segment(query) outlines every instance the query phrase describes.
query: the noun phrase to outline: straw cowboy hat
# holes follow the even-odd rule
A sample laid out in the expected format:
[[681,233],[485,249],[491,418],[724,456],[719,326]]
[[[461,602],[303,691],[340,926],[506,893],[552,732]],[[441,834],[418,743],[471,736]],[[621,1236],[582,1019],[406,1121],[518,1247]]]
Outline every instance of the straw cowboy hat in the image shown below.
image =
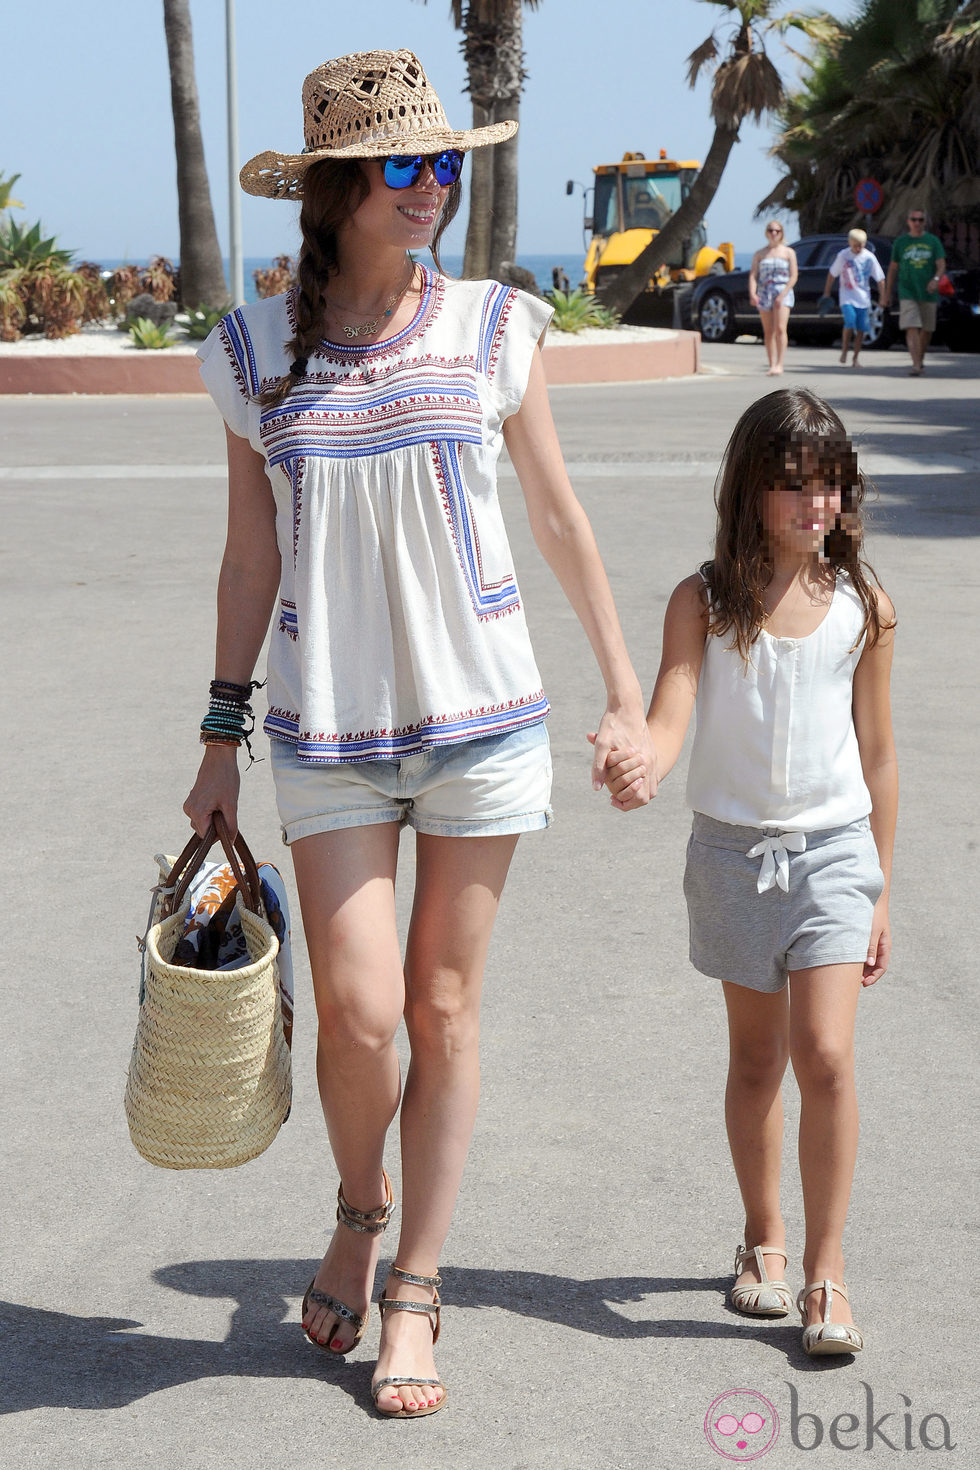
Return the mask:
[[362,159],[410,153],[434,154],[448,148],[464,151],[506,140],[517,132],[517,121],[505,121],[474,129],[458,131],[450,128],[443,106],[416,56],[409,50],[356,53],[326,62],[307,76],[302,90],[305,148],[296,156],[267,150],[250,159],[239,172],[242,189],[253,195],[276,198],[301,198],[303,177],[310,165],[326,159]]

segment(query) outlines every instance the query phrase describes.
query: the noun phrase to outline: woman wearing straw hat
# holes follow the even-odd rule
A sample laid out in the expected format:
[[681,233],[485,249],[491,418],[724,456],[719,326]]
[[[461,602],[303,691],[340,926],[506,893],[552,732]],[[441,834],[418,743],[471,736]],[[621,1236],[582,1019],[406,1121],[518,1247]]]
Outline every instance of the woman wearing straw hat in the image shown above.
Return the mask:
[[[497,283],[453,281],[413,261],[410,251],[433,250],[458,206],[464,153],[512,136],[516,122],[455,132],[413,53],[382,51],[344,57],[317,68],[303,84],[305,149],[300,155],[260,154],[241,170],[242,187],[255,195],[302,200],[299,287],[230,313],[201,348],[202,377],[227,422],[229,474],[229,531],[219,580],[216,676],[201,736],[207,748],[185,810],[200,833],[219,809],[234,831],[239,785],[237,750],[247,730],[253,669],[275,607],[268,665],[268,733],[284,840],[291,846],[317,1000],[319,1091],[340,1179],[336,1231],[302,1305],[304,1333],[327,1352],[346,1354],[364,1335],[380,1243],[394,1206],[383,1159],[384,1139],[401,1101],[402,1216],[397,1250],[381,1299],[381,1343],[372,1393],[379,1413],[419,1418],[447,1402],[432,1355],[439,1324],[438,1258],[450,1223],[477,1107],[479,992],[490,932],[518,834],[549,825],[551,766],[544,720],[549,708],[534,660],[496,493],[496,459],[504,441],[524,491],[534,535],[590,638],[609,696],[594,739],[593,786],[600,790],[609,749],[626,744],[647,752],[642,701],[590,526],[569,485],[552,424],[538,346],[552,313],[541,301]],[[417,887],[403,964],[395,925],[394,886],[399,830],[404,821],[417,831]],[[412,1051],[403,1095],[394,1038],[403,1013]]]

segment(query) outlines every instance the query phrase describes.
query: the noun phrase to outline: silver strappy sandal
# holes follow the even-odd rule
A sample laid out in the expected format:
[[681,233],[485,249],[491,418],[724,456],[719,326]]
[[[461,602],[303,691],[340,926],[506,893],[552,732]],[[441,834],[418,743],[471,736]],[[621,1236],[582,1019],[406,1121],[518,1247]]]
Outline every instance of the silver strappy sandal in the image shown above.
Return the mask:
[[[363,1337],[370,1316],[370,1306],[362,1317],[344,1303],[327,1293],[317,1290],[312,1281],[303,1299],[301,1318],[305,1319],[309,1306],[313,1305],[325,1308],[341,1320],[355,1326],[355,1335],[349,1346],[343,1349],[335,1349],[311,1334],[304,1325],[302,1330],[311,1343],[334,1356],[343,1356],[357,1346]],[[395,1209],[390,1179],[384,1169],[383,1175],[386,1198],[384,1203],[375,1210],[364,1212],[353,1209],[344,1198],[342,1182],[338,1189],[337,1222],[356,1233],[375,1235],[382,1233],[386,1229]]]
[[[853,1354],[862,1351],[865,1341],[860,1331],[852,1324],[835,1323],[831,1319],[833,1293],[836,1292],[849,1302],[846,1286],[824,1279],[804,1286],[797,1299],[797,1306],[803,1323],[802,1346],[807,1355]],[[824,1291],[824,1309],[822,1322],[806,1325],[806,1298],[815,1291]]]
[[746,1247],[741,1245],[736,1249],[734,1269],[736,1279],[753,1259],[760,1278],[759,1282],[731,1286],[730,1299],[735,1310],[746,1315],[766,1317],[782,1317],[788,1315],[793,1305],[792,1292],[784,1280],[770,1281],[766,1270],[764,1258],[768,1253],[780,1256],[785,1263],[789,1260],[784,1249],[765,1245]]
[[[440,1379],[396,1375],[383,1378],[372,1383],[371,1392],[377,1412],[385,1419],[416,1418],[432,1414],[444,1407],[448,1396],[445,1386]],[[395,1310],[429,1314],[432,1319],[432,1344],[438,1340],[440,1329],[440,1311],[441,1305],[438,1289],[442,1284],[440,1275],[421,1276],[392,1265],[391,1274],[408,1283],[434,1289],[434,1299],[432,1303],[387,1298],[384,1292],[377,1303],[383,1321],[385,1312]],[[404,1408],[394,1411],[384,1411],[378,1405],[378,1395],[385,1387],[422,1386],[442,1389],[442,1397],[434,1404],[421,1406],[415,1410]]]

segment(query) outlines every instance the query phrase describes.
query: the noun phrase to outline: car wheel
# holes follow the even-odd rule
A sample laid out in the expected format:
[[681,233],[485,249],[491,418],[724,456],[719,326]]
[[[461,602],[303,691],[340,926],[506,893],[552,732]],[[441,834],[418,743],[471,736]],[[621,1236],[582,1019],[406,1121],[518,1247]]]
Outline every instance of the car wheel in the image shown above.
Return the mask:
[[862,344],[866,347],[881,350],[888,349],[897,338],[897,329],[889,311],[877,304],[873,304],[869,309],[868,316],[869,325]]
[[701,298],[697,311],[699,329],[703,340],[710,343],[729,342],[733,341],[736,335],[732,303],[726,293],[718,289],[711,289]]

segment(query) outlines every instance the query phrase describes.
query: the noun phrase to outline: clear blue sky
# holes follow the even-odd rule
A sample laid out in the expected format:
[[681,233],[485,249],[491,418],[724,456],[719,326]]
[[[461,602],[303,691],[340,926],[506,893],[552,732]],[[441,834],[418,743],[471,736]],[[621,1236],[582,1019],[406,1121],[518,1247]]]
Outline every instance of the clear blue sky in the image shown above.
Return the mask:
[[[26,3],[5,7],[0,105],[0,174],[22,174],[14,193],[26,205],[18,219],[42,224],[83,259],[140,258],[157,253],[177,257],[178,235],[172,125],[162,0],[48,0],[42,8]],[[525,45],[529,78],[521,109],[519,253],[548,254],[571,271],[582,258],[581,195],[566,197],[566,178],[590,182],[593,164],[618,160],[625,149],[703,159],[711,136],[708,80],[689,90],[684,59],[712,30],[728,24],[720,7],[697,0],[543,0],[537,12],[525,11]],[[418,53],[455,126],[469,126],[471,117],[458,34],[450,25],[448,0],[281,0],[236,0],[241,160],[269,147],[298,152],[302,147],[301,86],[304,75],[323,60],[352,51],[407,46]],[[227,251],[227,196],[224,0],[190,0],[203,131],[219,236]],[[763,237],[752,211],[779,176],[767,154],[771,132],[746,124],[707,219],[711,241],[731,240],[739,252],[754,249]],[[268,258],[297,247],[296,205],[243,197],[244,254]],[[769,52],[791,83],[798,65],[774,39]],[[445,254],[461,253],[466,202],[444,245]],[[843,18],[853,13],[857,0],[826,0],[822,7]]]

